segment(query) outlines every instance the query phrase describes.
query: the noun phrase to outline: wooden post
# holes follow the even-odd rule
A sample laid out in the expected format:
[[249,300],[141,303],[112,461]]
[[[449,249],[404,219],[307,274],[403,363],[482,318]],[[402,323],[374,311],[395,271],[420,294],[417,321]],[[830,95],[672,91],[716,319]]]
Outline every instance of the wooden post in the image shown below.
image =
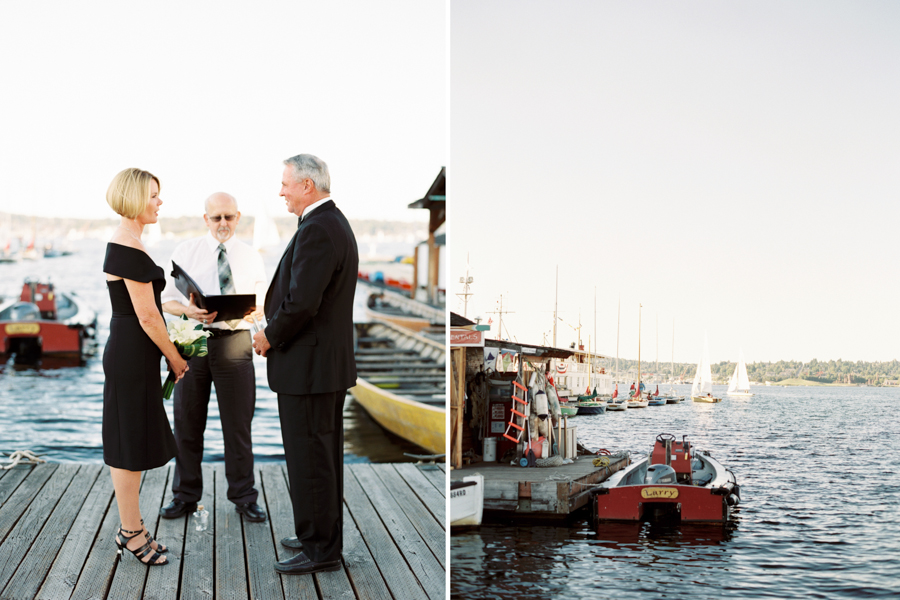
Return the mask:
[[463,416],[465,405],[465,392],[466,348],[451,348],[451,361],[452,365],[451,382],[451,411],[450,415],[451,433],[451,466],[458,469],[462,467],[462,438]]
[[419,247],[417,244],[414,249],[413,262],[413,271],[412,284],[410,293],[410,297],[415,300],[418,288],[418,265]]

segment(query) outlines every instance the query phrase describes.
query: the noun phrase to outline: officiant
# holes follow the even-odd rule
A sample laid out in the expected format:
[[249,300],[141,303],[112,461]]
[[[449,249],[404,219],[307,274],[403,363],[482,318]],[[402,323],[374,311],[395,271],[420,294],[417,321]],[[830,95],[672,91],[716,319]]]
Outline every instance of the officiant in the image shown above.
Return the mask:
[[[176,384],[174,392],[174,429],[177,451],[173,489],[173,501],[159,511],[164,518],[176,518],[195,511],[203,489],[201,466],[211,386],[215,385],[224,440],[225,469],[228,486],[227,496],[246,520],[257,522],[266,521],[266,513],[257,503],[258,496],[253,473],[254,462],[251,435],[251,423],[255,408],[255,373],[252,357],[250,324],[245,320],[215,321],[217,314],[197,307],[193,295],[188,299],[175,287],[171,264],[167,272],[167,284],[161,298],[165,312],[178,317],[184,314],[198,322],[210,333],[207,356],[191,358],[189,372],[193,376],[183,378]],[[206,199],[203,219],[209,231],[205,236],[184,241],[174,249],[171,260],[184,270],[199,286],[204,296],[227,294],[256,294],[260,311],[267,285],[262,257],[255,249],[234,237],[242,215],[233,196],[219,191]]]

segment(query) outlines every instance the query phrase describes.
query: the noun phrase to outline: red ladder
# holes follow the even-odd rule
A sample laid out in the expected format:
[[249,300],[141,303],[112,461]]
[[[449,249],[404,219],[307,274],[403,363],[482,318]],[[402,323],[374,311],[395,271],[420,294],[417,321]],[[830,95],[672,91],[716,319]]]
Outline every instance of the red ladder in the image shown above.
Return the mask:
[[[522,436],[524,432],[525,420],[529,411],[527,397],[527,388],[522,385],[517,381],[512,381],[513,385],[517,388],[511,397],[513,401],[510,418],[506,431],[502,436],[517,444],[521,441]],[[511,428],[518,430],[517,437],[512,437],[509,433]],[[517,408],[517,404],[522,404],[522,413]],[[520,399],[517,395],[520,389],[523,396]],[[519,420],[521,424],[514,422]]]

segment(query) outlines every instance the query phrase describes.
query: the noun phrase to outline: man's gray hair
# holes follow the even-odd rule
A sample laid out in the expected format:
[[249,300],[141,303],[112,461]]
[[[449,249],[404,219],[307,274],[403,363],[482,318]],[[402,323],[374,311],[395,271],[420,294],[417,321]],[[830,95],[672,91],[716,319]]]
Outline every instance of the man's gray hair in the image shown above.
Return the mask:
[[321,192],[330,193],[330,176],[326,163],[314,155],[308,154],[299,154],[283,161],[285,165],[292,165],[294,172],[294,177],[295,181],[301,181],[307,178],[312,180],[317,190]]

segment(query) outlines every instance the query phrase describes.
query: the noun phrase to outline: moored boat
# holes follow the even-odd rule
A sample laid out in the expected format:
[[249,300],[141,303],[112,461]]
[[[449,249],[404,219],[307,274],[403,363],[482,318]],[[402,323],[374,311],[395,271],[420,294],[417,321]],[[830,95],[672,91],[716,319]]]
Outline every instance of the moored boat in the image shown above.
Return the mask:
[[90,353],[96,340],[97,316],[75,293],[59,293],[52,283],[26,280],[19,298],[0,304],[0,360],[14,354],[16,362],[22,363],[33,362],[47,358],[71,360],[77,362],[85,359]]
[[466,476],[461,480],[451,482],[450,491],[450,521],[451,529],[465,527],[480,526],[482,521],[484,498],[484,478],[480,473],[470,476]]
[[[372,292],[367,300],[367,306],[366,313],[369,318],[386,321],[407,329],[429,335],[436,335],[443,338],[445,330],[445,314],[443,309],[389,290],[377,290],[372,288]],[[362,282],[367,286],[372,287],[366,282]]]
[[678,442],[672,434],[659,434],[656,439],[651,455],[614,474],[594,491],[593,515],[599,520],[634,521],[674,518],[682,522],[707,523],[725,523],[731,516],[733,507],[740,503],[740,488],[733,473],[705,452],[696,450],[684,435]]
[[603,414],[606,409],[606,403],[598,401],[594,399],[588,399],[584,400],[579,400],[577,412],[578,415],[588,415]]
[[350,390],[353,396],[374,419],[385,429],[438,455],[445,451],[446,384],[445,365],[445,345],[420,334],[383,321],[369,323],[356,324],[356,357],[358,374],[357,385]]

